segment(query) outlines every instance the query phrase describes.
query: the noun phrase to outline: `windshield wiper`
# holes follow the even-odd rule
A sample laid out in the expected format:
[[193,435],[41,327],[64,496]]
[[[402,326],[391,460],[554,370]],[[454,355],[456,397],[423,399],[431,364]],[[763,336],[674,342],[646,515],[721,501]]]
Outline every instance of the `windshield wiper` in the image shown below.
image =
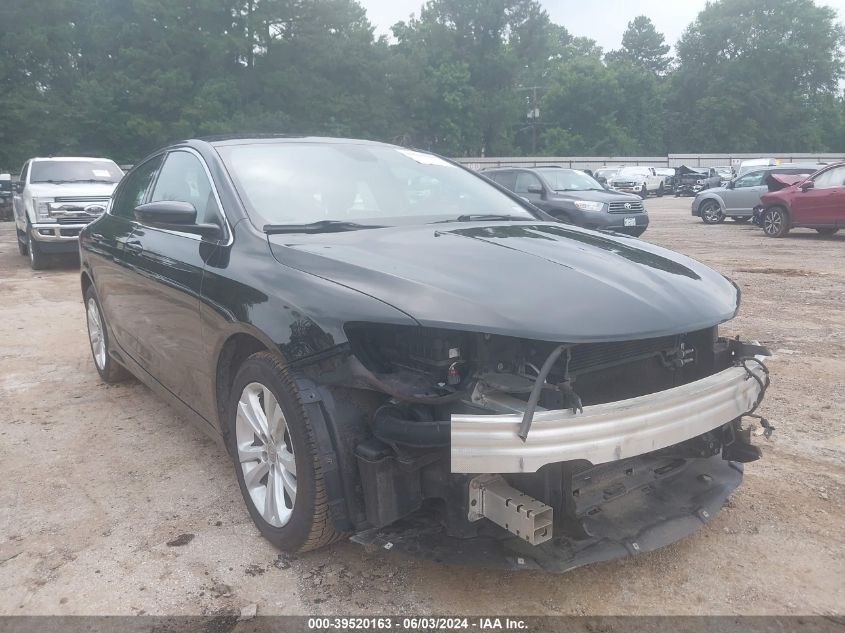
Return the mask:
[[457,218],[438,221],[433,223],[463,222],[482,221],[535,221],[536,218],[531,217],[494,214],[465,214],[457,217]]
[[268,224],[263,227],[263,231],[269,235],[291,233],[323,233],[353,231],[364,229],[384,228],[384,225],[366,225],[353,222],[334,220],[323,220],[317,222],[301,224]]

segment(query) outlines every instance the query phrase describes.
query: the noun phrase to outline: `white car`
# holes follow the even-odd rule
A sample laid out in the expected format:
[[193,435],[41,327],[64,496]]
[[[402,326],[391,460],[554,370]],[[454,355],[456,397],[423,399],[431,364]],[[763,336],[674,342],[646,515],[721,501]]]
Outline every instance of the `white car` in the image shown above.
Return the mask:
[[24,163],[13,199],[13,211],[15,219],[18,245],[21,255],[29,255],[31,267],[35,270],[46,268],[48,254],[78,252],[78,237],[82,228],[106,211],[114,188],[123,176],[123,172],[114,161],[103,158],[75,157],[56,157],[52,158],[33,158]]
[[664,183],[664,176],[658,175],[655,168],[643,166],[622,167],[612,178],[609,183],[610,187],[615,190],[635,194],[645,198],[652,193],[661,196],[665,193],[666,187]]

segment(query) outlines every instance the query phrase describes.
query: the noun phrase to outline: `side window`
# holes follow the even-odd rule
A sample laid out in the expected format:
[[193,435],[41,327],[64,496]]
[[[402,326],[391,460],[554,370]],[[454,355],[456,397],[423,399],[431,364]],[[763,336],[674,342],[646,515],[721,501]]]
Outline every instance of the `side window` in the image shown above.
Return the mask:
[[735,181],[734,186],[735,189],[759,186],[763,184],[765,172],[761,171],[751,172],[742,176]]
[[845,186],[845,167],[838,167],[825,171],[814,179],[814,187],[817,189],[824,189]]
[[134,221],[134,208],[143,203],[147,192],[163,157],[157,156],[143,164],[123,179],[114,196],[111,211],[112,215]]
[[511,191],[515,191],[516,185],[516,173],[512,171],[505,171],[501,172],[496,172],[493,176],[496,182],[503,186]]
[[165,200],[191,203],[197,211],[197,223],[211,223],[223,226],[221,214],[216,201],[212,186],[205,171],[203,164],[195,155],[184,151],[175,151],[168,154],[162,167],[151,197],[152,202]]
[[528,190],[532,188],[542,188],[540,180],[533,174],[525,172],[520,172],[517,174],[514,192],[519,194],[532,193],[537,193]]

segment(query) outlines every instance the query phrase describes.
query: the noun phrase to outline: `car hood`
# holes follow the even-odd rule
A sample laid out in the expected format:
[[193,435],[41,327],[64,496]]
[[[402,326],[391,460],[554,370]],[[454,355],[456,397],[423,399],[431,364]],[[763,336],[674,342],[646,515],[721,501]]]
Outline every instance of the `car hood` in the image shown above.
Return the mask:
[[568,201],[582,200],[589,201],[594,201],[607,203],[615,201],[641,201],[640,197],[635,195],[622,192],[603,190],[592,190],[588,191],[565,191],[555,192],[550,196],[549,200]]
[[621,175],[617,174],[612,179],[611,177],[610,182],[645,182],[648,178],[644,175],[638,174],[629,176],[625,175]]
[[67,183],[63,184],[49,183],[32,183],[27,186],[30,193],[33,197],[43,197],[47,198],[64,197],[81,197],[85,196],[98,197],[110,197],[118,183]]
[[692,331],[727,321],[735,315],[739,301],[739,289],[723,276],[692,259],[635,239],[554,223],[497,222],[396,227],[317,235],[270,235],[271,250],[280,263],[359,291],[396,307],[424,326],[474,331],[558,342],[590,342],[638,339]]

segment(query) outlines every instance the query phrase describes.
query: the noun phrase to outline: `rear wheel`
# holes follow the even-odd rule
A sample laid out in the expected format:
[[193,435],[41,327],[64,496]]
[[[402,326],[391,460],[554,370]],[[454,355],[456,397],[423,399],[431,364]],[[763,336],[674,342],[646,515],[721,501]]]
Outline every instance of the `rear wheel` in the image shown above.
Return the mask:
[[294,382],[278,359],[268,352],[259,352],[246,360],[236,374],[226,415],[227,435],[239,485],[249,513],[262,535],[278,548],[291,553],[316,549],[332,543],[339,538],[330,516],[325,481],[314,435]]
[[765,210],[763,214],[762,225],[765,234],[770,237],[778,238],[786,236],[789,231],[789,221],[787,211],[782,207],[773,207]]
[[705,224],[716,224],[724,222],[725,216],[718,202],[714,200],[707,200],[702,203],[700,210],[700,213],[702,220]]
[[819,234],[824,235],[832,235],[838,232],[839,229],[835,228],[819,228],[815,229]]
[[118,383],[127,379],[132,375],[109,355],[109,336],[106,322],[93,286],[89,286],[84,295],[87,325],[90,346],[95,367],[103,381],[110,384]]

